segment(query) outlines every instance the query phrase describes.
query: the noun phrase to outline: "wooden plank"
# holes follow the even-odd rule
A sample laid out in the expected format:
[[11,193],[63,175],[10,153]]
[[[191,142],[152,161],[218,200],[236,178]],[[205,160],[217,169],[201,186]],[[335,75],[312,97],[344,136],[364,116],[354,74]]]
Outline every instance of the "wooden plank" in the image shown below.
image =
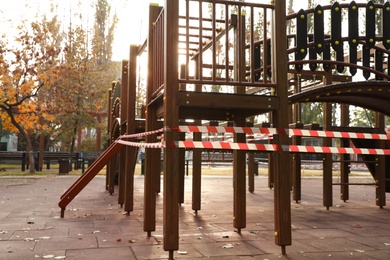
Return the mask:
[[211,93],[201,92],[181,91],[178,94],[178,105],[181,107],[198,107],[219,108],[232,109],[255,110],[259,111],[264,110],[271,111],[279,108],[279,99],[274,96],[265,96],[255,95],[235,94]]

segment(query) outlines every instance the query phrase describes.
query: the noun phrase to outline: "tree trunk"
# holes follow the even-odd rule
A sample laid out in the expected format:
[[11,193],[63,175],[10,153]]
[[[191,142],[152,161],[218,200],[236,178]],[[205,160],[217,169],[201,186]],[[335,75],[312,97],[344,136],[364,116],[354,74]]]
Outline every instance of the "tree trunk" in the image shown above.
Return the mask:
[[29,167],[29,172],[33,174],[36,171],[35,166],[35,160],[32,149],[31,139],[29,134],[25,131],[22,131],[26,133],[22,133],[25,138],[26,142],[26,154],[28,155]]
[[77,133],[77,128],[78,130],[77,124],[78,126],[78,120],[76,120],[74,130],[73,128],[73,133],[71,142],[69,163],[70,163],[70,171],[72,168],[72,160],[74,151],[75,141]]
[[7,109],[3,109],[9,116],[11,120],[11,122],[18,130],[21,135],[25,138],[26,142],[26,153],[28,157],[29,161],[29,169],[30,173],[35,173],[35,160],[33,155],[31,139],[28,133],[23,127],[23,126],[16,121],[14,115],[12,111],[12,107],[11,107]]

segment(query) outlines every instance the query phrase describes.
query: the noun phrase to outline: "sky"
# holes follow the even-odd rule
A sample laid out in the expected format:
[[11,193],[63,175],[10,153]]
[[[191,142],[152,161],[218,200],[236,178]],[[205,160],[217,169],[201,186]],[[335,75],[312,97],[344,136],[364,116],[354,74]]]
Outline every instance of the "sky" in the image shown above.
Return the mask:
[[[115,41],[113,48],[113,56],[114,60],[119,60],[126,59],[130,44],[141,44],[140,32],[145,30],[149,4],[152,3],[163,5],[164,0],[112,0],[112,9],[116,10],[119,20],[116,30]],[[70,9],[77,9],[78,0],[12,0],[12,4],[7,0],[0,0],[0,35],[6,33],[8,37],[12,37],[16,32],[15,28],[19,25],[21,19],[34,19],[36,14],[49,13],[50,9],[49,4],[51,2],[58,4],[59,15],[59,19],[67,22],[64,23],[68,25]],[[93,18],[94,10],[91,6],[92,0],[82,0],[81,2],[83,13],[91,22]]]
[[[148,13],[148,7],[150,3],[156,3],[162,6],[165,0],[112,0],[112,8],[116,11],[119,18],[119,22],[116,31],[115,40],[113,48],[113,59],[118,60],[127,59],[130,44],[142,44],[144,40],[147,27]],[[60,13],[59,18],[68,22],[70,8],[75,9],[79,0],[11,0],[12,4],[7,0],[0,0],[0,34],[7,32],[8,35],[12,35],[12,31],[8,30],[13,27],[9,25],[8,20],[15,27],[21,19],[33,19],[36,14],[48,13],[50,9],[48,3],[53,2],[58,4],[58,9]],[[94,10],[91,5],[95,0],[81,0],[83,14],[90,17],[92,22]],[[293,10],[297,11],[301,8],[307,8],[307,1],[300,1],[294,1]],[[258,1],[260,2],[269,3],[268,0]]]

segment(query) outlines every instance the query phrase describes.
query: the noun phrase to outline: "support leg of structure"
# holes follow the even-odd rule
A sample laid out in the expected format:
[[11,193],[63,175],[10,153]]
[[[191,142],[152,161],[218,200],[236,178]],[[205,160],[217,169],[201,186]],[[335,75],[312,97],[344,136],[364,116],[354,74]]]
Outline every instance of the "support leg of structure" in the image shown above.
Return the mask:
[[268,185],[269,189],[273,189],[274,187],[274,165],[274,154],[269,153],[268,156]]
[[[333,190],[332,169],[332,154],[324,154],[323,161],[323,205],[328,209],[333,206]],[[329,146],[331,145],[325,144],[323,145],[325,146]]]
[[[339,156],[341,160],[340,167],[340,182],[343,184],[348,184],[349,182],[350,166],[350,162],[347,162],[351,159],[349,154],[343,154]],[[340,199],[344,201],[345,202],[350,199],[349,198],[349,185],[341,185],[340,188]],[[348,139],[342,139],[342,147],[348,147],[349,145],[350,140]]]
[[[156,182],[156,178],[160,176],[160,151],[157,149],[151,149],[147,148],[145,152],[145,162],[144,185],[144,231],[149,233],[150,232],[155,231],[156,227],[156,186],[155,188]],[[150,137],[147,137],[147,142],[153,142],[154,140],[151,135]],[[157,159],[157,163],[155,163]]]
[[[282,252],[285,251],[285,246],[291,245],[292,241],[291,224],[291,201],[290,197],[291,183],[289,164],[290,156],[288,152],[284,151],[278,151],[274,153],[274,160],[273,165],[274,173],[274,213],[275,231],[274,235],[276,244],[282,247]],[[273,138],[275,139],[276,143],[282,144],[285,143],[289,143],[286,136],[275,135]]]
[[[170,252],[170,257],[173,256],[173,251],[178,250],[179,244],[179,208],[178,204],[179,196],[179,170],[177,164],[179,157],[179,153],[178,148],[164,148],[164,176],[163,205],[163,242],[164,250]],[[167,140],[172,140],[168,135],[172,133],[164,132],[165,136]]]
[[108,191],[111,196],[114,192],[115,186],[115,177],[117,168],[118,160],[118,156],[114,156],[110,163],[109,175],[108,180]]
[[60,217],[63,218],[64,218],[65,208],[61,208],[61,210]]
[[[291,156],[292,160],[292,174],[293,180],[292,178],[293,188],[293,201],[294,199],[297,204],[301,199],[301,155],[298,153],[296,153]],[[296,145],[301,145],[302,138],[299,136],[295,136],[293,137],[292,138],[292,143]],[[303,128],[303,124],[299,123],[295,123],[295,128]]]
[[293,169],[292,167],[293,173],[293,201],[294,199],[297,204],[301,199],[301,158],[300,154],[295,154],[291,157],[293,157]]
[[[179,204],[183,204],[184,202],[184,195],[185,189],[184,191],[185,181],[185,149],[181,148],[180,150],[179,148],[179,162],[178,160],[179,168]],[[185,139],[185,133],[179,133],[179,140],[184,141]]]
[[[126,148],[125,148],[120,151],[118,155],[119,161],[118,183],[118,203],[122,209],[124,203],[125,203],[126,183],[126,168],[128,163],[126,159]],[[126,125],[124,124],[122,125],[121,126],[121,135],[127,134],[126,133]]]
[[[246,151],[235,150],[233,153],[233,187],[234,191],[233,222],[235,228],[240,232],[241,229],[246,227]],[[236,142],[245,142],[245,134],[236,134],[235,138]]]
[[[192,177],[192,210],[194,210],[197,215],[197,211],[201,209],[201,152],[203,152],[199,149],[195,149],[194,151],[193,149],[193,157],[192,164],[193,162],[192,168],[193,166]],[[194,141],[202,140],[201,139],[201,133],[194,133]]]
[[126,165],[125,184],[125,205],[124,210],[129,213],[129,212],[133,211],[134,205],[134,177],[135,167],[137,159],[137,149],[134,147],[126,147],[126,156],[128,161]]
[[248,153],[248,191],[252,193],[254,192],[254,184],[255,168],[254,153],[252,152],[250,153]]
[[169,251],[169,258],[167,259],[171,260],[172,259],[173,260],[174,258],[174,251],[170,250],[172,251]]
[[[377,156],[375,160],[375,171],[376,179],[375,177],[376,183],[376,205],[380,207],[381,208],[386,205],[386,194],[385,187],[386,189],[385,164],[386,166],[385,156],[381,155],[382,156]],[[382,149],[384,149],[384,146],[382,146]]]

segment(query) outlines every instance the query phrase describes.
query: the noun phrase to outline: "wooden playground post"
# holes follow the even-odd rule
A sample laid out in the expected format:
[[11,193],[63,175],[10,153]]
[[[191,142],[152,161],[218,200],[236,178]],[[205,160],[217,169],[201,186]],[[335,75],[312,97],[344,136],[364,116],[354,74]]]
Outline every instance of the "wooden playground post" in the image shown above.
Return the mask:
[[[164,127],[173,126],[177,126],[179,122],[179,116],[177,102],[177,94],[179,86],[178,77],[178,59],[174,57],[178,57],[179,19],[179,2],[175,0],[165,0],[164,17],[164,97]],[[173,252],[179,248],[179,214],[178,201],[179,169],[178,165],[179,155],[179,149],[175,147],[164,147],[164,180],[163,203],[163,244],[164,250],[169,252],[169,259],[173,259]],[[164,131],[165,143],[170,143],[178,140],[178,136],[177,132]]]
[[[107,136],[108,134],[107,144],[110,144],[110,140],[109,135],[110,137],[111,121],[111,109],[110,109],[112,105],[112,86],[108,91],[108,101],[107,118]],[[108,190],[108,180],[109,166],[109,162],[106,167],[106,177],[105,188],[107,192]]]
[[[129,100],[127,99],[128,95],[128,68],[129,64],[128,60],[122,60],[121,91],[121,112],[120,116],[121,120],[121,125],[120,127],[121,135],[125,135],[127,132],[127,109],[129,105]],[[122,208],[125,201],[125,178],[127,161],[126,156],[126,148],[120,151],[118,155],[120,163],[119,167],[118,186],[118,203]]]
[[[323,204],[328,210],[333,204],[333,184],[332,175],[332,154],[327,153],[323,155]],[[332,103],[323,103],[323,130],[327,130],[331,129],[332,123]],[[325,78],[325,85],[332,84],[332,77],[331,72],[328,72]],[[332,146],[332,138],[323,138],[323,146]]]
[[[340,154],[340,182],[345,184],[349,183],[350,165],[351,167],[350,159],[350,155],[348,154]],[[350,120],[349,115],[349,105],[345,104],[341,104],[341,126],[346,127],[350,126],[349,125]],[[340,185],[340,199],[344,201],[345,202],[350,199],[349,198],[349,185]],[[340,140],[342,147],[349,147],[350,145],[350,139],[345,139],[345,138]]]
[[[233,224],[239,233],[241,233],[241,229],[246,227],[246,151],[234,150],[233,153],[233,186],[234,190],[233,214]],[[234,31],[234,77],[236,81],[241,81],[245,76],[245,13],[241,11],[241,7],[239,5],[238,14],[238,21]],[[246,143],[246,134],[234,134],[234,141],[238,143]],[[245,119],[238,120],[230,119],[234,121],[235,126],[241,127],[245,127]],[[236,86],[234,92],[237,94],[241,94],[245,93],[245,88]],[[234,115],[230,115],[227,117],[234,117]]]
[[[161,155],[159,149],[155,149],[145,148],[145,157],[144,198],[144,230],[150,236],[152,231],[155,231],[156,227],[156,185],[157,181],[156,178],[160,178],[160,159]],[[146,102],[147,106],[146,111],[146,121],[145,130],[150,131],[155,130],[157,126],[157,119],[156,110],[153,105],[149,105],[152,100],[154,75],[153,72],[153,67],[155,47],[154,45],[155,41],[153,31],[155,22],[162,9],[157,5],[151,4],[149,6],[148,38],[147,42],[148,48],[148,70],[146,88]],[[157,141],[156,135],[147,135],[145,138],[146,143],[153,143]]]
[[[287,48],[286,23],[286,0],[279,0],[277,1],[272,1],[274,4],[273,20],[272,37],[273,50],[272,69],[272,74],[276,87],[275,92],[279,99],[279,109],[273,112],[273,123],[275,128],[288,128],[288,99],[287,60],[286,50]],[[275,157],[274,172],[274,201],[275,237],[275,243],[282,247],[282,254],[286,254],[286,246],[292,243],[291,225],[290,184],[289,156],[289,152],[285,151],[274,152]],[[289,145],[289,140],[288,136],[275,135],[275,139],[279,145]]]
[[[383,155],[377,155],[375,159],[375,170],[376,192],[376,205],[380,207],[381,208],[386,205],[386,157]],[[376,127],[383,130],[380,132],[383,133],[385,128],[385,119],[383,114],[377,112],[376,115]],[[384,149],[386,148],[385,141],[381,140],[378,140],[375,142],[379,144],[376,147],[380,149]]]
[[[293,186],[293,201],[294,199],[297,204],[301,199],[301,154],[299,153],[294,153],[292,156],[292,172],[293,180],[292,178]],[[300,136],[293,136],[292,139],[292,144],[295,145],[301,145],[302,137]],[[303,124],[301,123],[296,123],[295,126],[296,129],[301,129],[303,128]]]
[[[193,209],[197,215],[198,210],[201,210],[201,183],[202,183],[201,179],[202,159],[201,157],[202,153],[202,149],[194,149],[192,153],[192,182],[192,211]],[[198,66],[201,55],[199,55],[195,61],[195,70],[194,75],[196,79],[199,79],[199,66]],[[202,133],[197,133],[193,132],[193,141],[202,141]],[[195,91],[201,92],[202,87],[199,83],[195,87]],[[193,125],[201,125],[201,120],[195,120]],[[188,14],[189,16],[189,11],[186,7]]]
[[[137,63],[138,49],[138,45],[131,45],[129,52],[129,60],[127,68],[128,85],[128,89],[126,93],[126,100],[128,100],[129,104],[134,104],[127,107],[126,120],[126,124],[127,134],[135,134],[135,123],[136,113],[135,109],[136,99]],[[134,176],[135,168],[137,157],[137,148],[135,147],[126,146],[126,149],[123,150],[126,155],[125,176],[124,180],[125,186],[124,200],[125,204],[124,209],[128,214],[133,211],[134,181]]]

